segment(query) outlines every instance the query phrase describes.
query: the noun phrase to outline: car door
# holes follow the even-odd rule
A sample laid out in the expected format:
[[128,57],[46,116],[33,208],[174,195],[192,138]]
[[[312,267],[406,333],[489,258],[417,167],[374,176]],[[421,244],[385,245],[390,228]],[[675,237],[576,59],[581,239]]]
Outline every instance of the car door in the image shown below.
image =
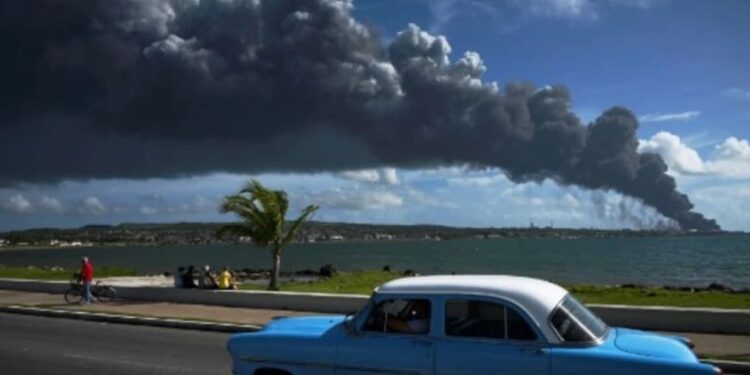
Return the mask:
[[[374,374],[433,375],[434,357],[433,339],[431,335],[433,319],[431,319],[434,303],[427,297],[410,296],[388,297],[373,298],[373,302],[355,330],[345,335],[338,346],[336,357],[336,375],[370,375]],[[400,327],[394,319],[409,323],[403,327],[416,327],[414,332],[402,332],[388,327]],[[426,314],[426,319],[416,319],[413,309],[420,304],[427,307],[422,309],[421,315]]]
[[436,375],[490,374],[497,375],[548,375],[550,370],[550,361],[546,341],[537,329],[529,323],[527,316],[511,303],[483,297],[456,296],[444,298],[441,302],[443,322],[440,326],[441,330],[435,343]]

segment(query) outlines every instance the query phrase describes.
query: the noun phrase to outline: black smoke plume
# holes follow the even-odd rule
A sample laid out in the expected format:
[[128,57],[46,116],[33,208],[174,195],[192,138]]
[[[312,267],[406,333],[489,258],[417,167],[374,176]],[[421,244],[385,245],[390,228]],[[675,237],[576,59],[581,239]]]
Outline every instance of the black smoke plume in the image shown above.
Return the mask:
[[525,83],[512,83],[502,88],[481,79],[486,68],[478,54],[469,52],[455,61],[449,61],[451,50],[445,38],[432,36],[411,24],[385,48],[376,32],[352,19],[350,0],[25,0],[0,2],[0,136],[0,184],[53,182],[68,178],[147,177],[205,173],[213,171],[330,170],[387,164],[407,167],[451,163],[469,163],[502,167],[514,181],[550,179],[587,188],[613,190],[639,199],[678,222],[683,229],[715,230],[719,225],[695,212],[688,198],[676,190],[676,184],[659,155],[637,153],[637,120],[629,110],[614,106],[586,127],[570,109],[570,92],[563,86],[537,88]]

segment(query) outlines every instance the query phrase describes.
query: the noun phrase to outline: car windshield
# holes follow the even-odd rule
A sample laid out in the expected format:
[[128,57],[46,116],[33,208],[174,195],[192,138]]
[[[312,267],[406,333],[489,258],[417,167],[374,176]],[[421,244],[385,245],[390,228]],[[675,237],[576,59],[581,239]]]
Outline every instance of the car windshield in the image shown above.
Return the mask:
[[607,325],[585,306],[573,297],[569,295],[563,301],[551,314],[550,321],[552,325],[563,341],[568,342],[579,343],[592,342],[604,336],[608,329]]

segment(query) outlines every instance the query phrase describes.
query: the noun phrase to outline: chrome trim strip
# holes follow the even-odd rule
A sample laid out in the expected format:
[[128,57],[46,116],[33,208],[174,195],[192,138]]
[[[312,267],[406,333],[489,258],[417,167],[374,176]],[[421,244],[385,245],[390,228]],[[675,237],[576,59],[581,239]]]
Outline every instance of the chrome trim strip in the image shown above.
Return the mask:
[[503,339],[476,337],[462,336],[440,336],[432,339],[436,341],[447,342],[479,343],[499,345],[505,345],[528,346],[533,346],[546,347],[551,344],[538,340],[530,341],[532,340]]
[[328,369],[333,368],[337,370],[342,370],[368,372],[374,373],[385,374],[412,375],[428,375],[432,372],[426,372],[410,370],[388,369],[371,367],[351,366],[343,366],[327,363],[315,362],[267,359],[256,357],[241,357],[240,360],[253,363],[289,366],[296,366],[316,368],[324,368]]

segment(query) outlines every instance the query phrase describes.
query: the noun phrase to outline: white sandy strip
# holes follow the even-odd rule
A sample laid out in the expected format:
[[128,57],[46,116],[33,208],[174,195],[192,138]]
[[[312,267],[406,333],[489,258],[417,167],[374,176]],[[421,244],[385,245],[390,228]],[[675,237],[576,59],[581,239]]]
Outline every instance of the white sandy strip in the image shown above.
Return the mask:
[[135,276],[133,277],[118,277],[96,278],[96,281],[101,281],[101,282],[112,286],[133,287],[140,287],[144,286],[153,287],[174,287],[174,281],[173,277],[157,276]]

